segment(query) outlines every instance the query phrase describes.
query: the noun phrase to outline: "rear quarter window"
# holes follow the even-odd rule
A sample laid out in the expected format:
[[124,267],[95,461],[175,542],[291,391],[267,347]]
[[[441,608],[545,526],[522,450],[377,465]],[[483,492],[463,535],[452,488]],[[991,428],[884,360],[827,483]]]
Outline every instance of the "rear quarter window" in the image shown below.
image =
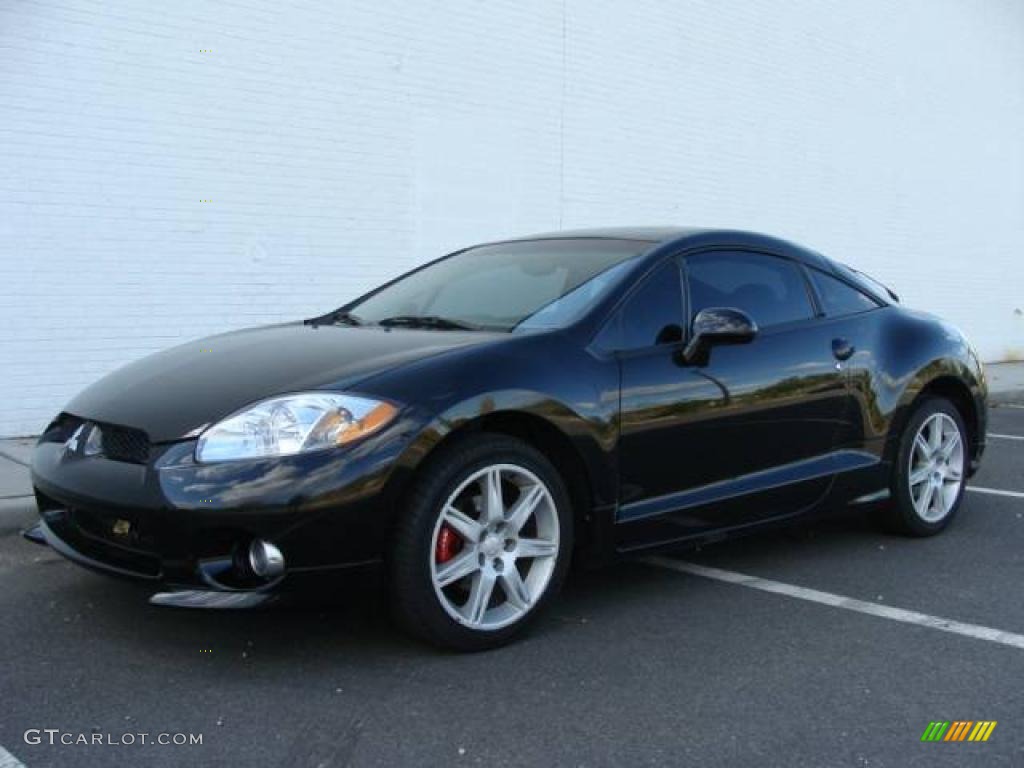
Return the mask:
[[843,281],[822,272],[814,268],[808,268],[811,279],[821,302],[822,308],[827,316],[834,317],[854,314],[877,308],[881,305],[873,298]]

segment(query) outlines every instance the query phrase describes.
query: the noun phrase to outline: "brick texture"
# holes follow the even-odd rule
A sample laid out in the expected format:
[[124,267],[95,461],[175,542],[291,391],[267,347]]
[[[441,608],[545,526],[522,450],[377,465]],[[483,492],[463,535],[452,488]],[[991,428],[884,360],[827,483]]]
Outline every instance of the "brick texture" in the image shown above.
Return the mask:
[[617,0],[302,3],[259,0],[157,4],[133,0],[19,0],[0,13],[0,436],[36,433],[75,391],[123,363],[184,340],[232,328],[304,317],[327,310],[399,271],[461,244],[534,231],[587,225],[689,223],[751,228],[791,237],[873,273],[899,290],[907,304],[942,314],[969,332],[987,360],[1024,354],[1024,5],[1016,0],[711,1]]

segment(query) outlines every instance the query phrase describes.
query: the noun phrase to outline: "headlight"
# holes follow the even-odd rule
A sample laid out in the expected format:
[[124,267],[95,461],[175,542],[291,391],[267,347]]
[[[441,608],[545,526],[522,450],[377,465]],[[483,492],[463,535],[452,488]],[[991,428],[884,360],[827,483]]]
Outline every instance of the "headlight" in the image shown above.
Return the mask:
[[380,429],[394,419],[398,409],[390,403],[358,396],[323,392],[310,392],[279,396],[253,404],[210,427],[199,438],[196,450],[196,461],[208,462],[292,455],[348,444]]

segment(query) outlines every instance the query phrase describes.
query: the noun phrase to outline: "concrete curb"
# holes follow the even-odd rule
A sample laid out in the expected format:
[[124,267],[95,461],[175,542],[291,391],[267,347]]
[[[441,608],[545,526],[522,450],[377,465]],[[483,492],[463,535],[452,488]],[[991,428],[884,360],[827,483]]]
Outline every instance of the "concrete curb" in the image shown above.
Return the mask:
[[30,464],[28,462],[19,458],[4,450],[0,450],[0,457],[27,468]]
[[20,497],[0,500],[0,536],[4,536],[18,533],[36,523],[39,518],[34,497],[30,496]]

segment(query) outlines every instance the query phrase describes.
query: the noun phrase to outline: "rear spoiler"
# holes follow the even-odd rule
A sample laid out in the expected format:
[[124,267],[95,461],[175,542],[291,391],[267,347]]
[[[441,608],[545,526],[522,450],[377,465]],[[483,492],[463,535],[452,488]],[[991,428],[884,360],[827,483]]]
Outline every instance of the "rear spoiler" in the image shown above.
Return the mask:
[[882,282],[867,274],[846,264],[841,265],[850,272],[870,289],[877,293],[883,293],[896,303],[900,302],[899,296],[890,288]]

